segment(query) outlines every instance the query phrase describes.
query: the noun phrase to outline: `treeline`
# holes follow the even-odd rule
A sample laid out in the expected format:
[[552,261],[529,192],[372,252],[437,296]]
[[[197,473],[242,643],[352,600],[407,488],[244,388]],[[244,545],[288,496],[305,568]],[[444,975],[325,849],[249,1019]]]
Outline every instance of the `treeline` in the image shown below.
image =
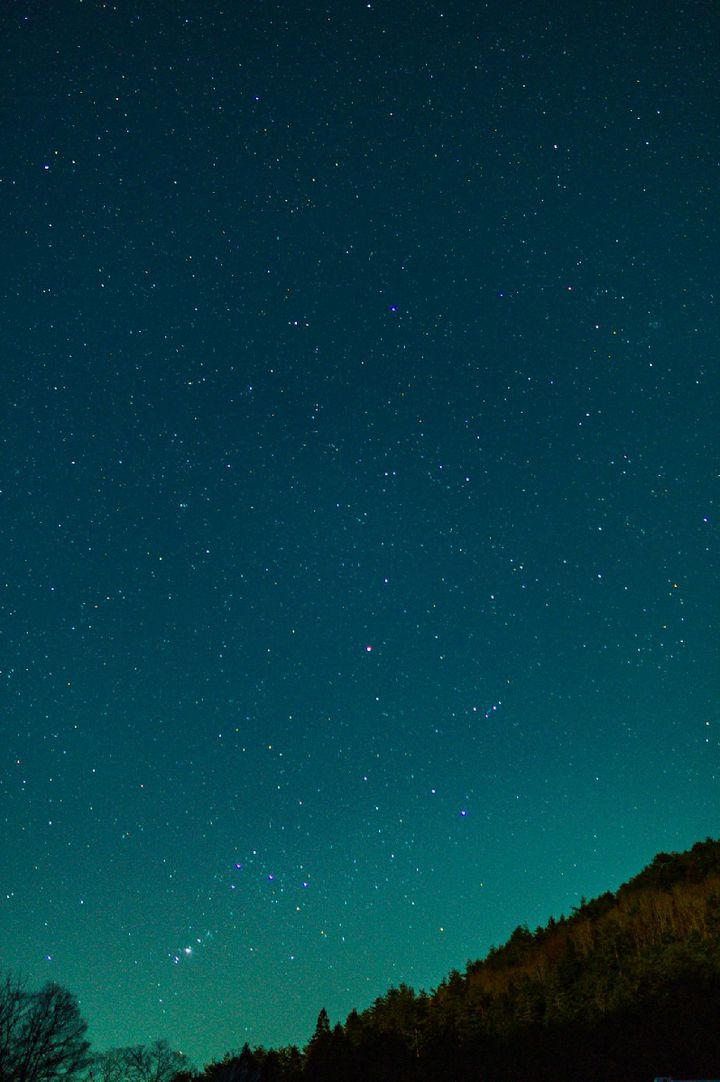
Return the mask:
[[[362,1012],[352,1011],[344,1023],[332,1026],[326,1011],[321,1009],[314,1033],[304,1048],[244,1048],[196,1073],[163,1042],[91,1055],[74,998],[54,984],[33,995],[9,979],[0,993],[0,1082],[52,1082],[56,1079],[108,1082],[490,1082],[632,1082],[648,1082],[655,1077],[720,1078],[720,841],[706,840],[683,854],[659,854],[647,868],[617,891],[580,904],[571,914],[533,931],[520,925],[502,947],[493,948],[483,960],[468,962],[463,972],[453,971],[433,993],[415,992],[405,984],[390,989]],[[38,1035],[62,1006],[66,1041],[41,1040]],[[53,1066],[52,1048],[58,1045],[67,1053],[67,1063]],[[41,1045],[48,1050],[45,1062],[39,1055]]]
[[520,925],[503,946],[492,949],[484,960],[469,962],[463,972],[453,971],[433,993],[416,993],[404,984],[390,990],[362,1012],[353,1011],[343,1025],[331,1026],[325,1010],[320,1012],[315,1032],[303,1051],[248,1049],[204,1069],[203,1082],[515,1082],[521,1076],[524,1082],[649,1082],[653,1077],[720,1078],[720,842],[707,839],[683,854],[659,854],[645,870],[617,891],[580,904],[571,914],[533,931]]

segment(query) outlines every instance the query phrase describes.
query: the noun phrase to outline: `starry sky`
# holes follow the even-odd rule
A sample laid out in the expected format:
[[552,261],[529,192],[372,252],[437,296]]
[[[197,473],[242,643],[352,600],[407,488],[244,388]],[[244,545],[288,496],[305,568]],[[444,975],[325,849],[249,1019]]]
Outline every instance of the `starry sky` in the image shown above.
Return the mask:
[[243,1044],[305,1042],[323,1005],[334,1022],[401,981],[429,989],[526,922],[532,927],[631,877],[657,853],[720,834],[720,769],[717,540],[719,275],[717,10],[714,4],[478,2],[207,0],[12,0],[0,14],[0,369],[0,756],[0,963],[37,986],[52,978],[77,993],[95,1048],[165,1039],[201,1064]]

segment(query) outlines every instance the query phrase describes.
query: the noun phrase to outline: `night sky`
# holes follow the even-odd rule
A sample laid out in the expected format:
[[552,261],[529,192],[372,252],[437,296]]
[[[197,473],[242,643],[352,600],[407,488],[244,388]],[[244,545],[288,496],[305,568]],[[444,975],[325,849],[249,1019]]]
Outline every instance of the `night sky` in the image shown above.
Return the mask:
[[33,988],[52,978],[77,993],[95,1049],[166,1038],[200,1064],[244,1043],[305,1043],[323,1005],[334,1023],[401,981],[428,989],[527,921],[531,928],[632,876],[657,853],[720,834],[720,758],[717,513],[720,295],[718,12],[715,3],[368,2],[8,0],[0,16],[0,489],[0,966],[24,974]]

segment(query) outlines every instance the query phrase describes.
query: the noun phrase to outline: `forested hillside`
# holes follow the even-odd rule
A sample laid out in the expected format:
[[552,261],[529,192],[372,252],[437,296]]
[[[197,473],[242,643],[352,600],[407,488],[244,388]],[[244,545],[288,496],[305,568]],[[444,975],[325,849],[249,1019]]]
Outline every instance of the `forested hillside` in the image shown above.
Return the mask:
[[540,1080],[598,1082],[647,1082],[659,1074],[679,1078],[720,1078],[720,842],[708,840],[681,854],[659,854],[647,868],[617,891],[583,903],[571,914],[534,931],[519,926],[505,944],[448,976],[433,993],[416,993],[406,985],[390,989],[367,1009],[332,1027],[324,1010],[320,1012],[316,1030],[305,1049],[249,1050],[205,1069],[206,1082],[280,1082],[436,1082],[440,1079],[503,1082]]

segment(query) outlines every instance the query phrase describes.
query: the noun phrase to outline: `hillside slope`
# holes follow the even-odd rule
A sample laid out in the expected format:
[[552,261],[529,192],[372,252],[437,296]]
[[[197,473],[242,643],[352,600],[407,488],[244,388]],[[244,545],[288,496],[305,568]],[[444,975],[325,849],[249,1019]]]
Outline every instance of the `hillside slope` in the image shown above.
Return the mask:
[[453,971],[432,993],[416,993],[405,985],[391,989],[361,1013],[353,1011],[344,1024],[331,1028],[325,1011],[321,1011],[316,1030],[301,1055],[296,1049],[249,1051],[206,1069],[205,1079],[225,1082],[252,1079],[256,1082],[480,1082],[611,1082],[648,1082],[655,1077],[720,1078],[720,842],[709,839],[680,854],[658,854],[650,865],[616,891],[583,903],[569,915],[533,931],[519,926],[503,946],[491,950],[484,959],[468,963],[464,972]]

